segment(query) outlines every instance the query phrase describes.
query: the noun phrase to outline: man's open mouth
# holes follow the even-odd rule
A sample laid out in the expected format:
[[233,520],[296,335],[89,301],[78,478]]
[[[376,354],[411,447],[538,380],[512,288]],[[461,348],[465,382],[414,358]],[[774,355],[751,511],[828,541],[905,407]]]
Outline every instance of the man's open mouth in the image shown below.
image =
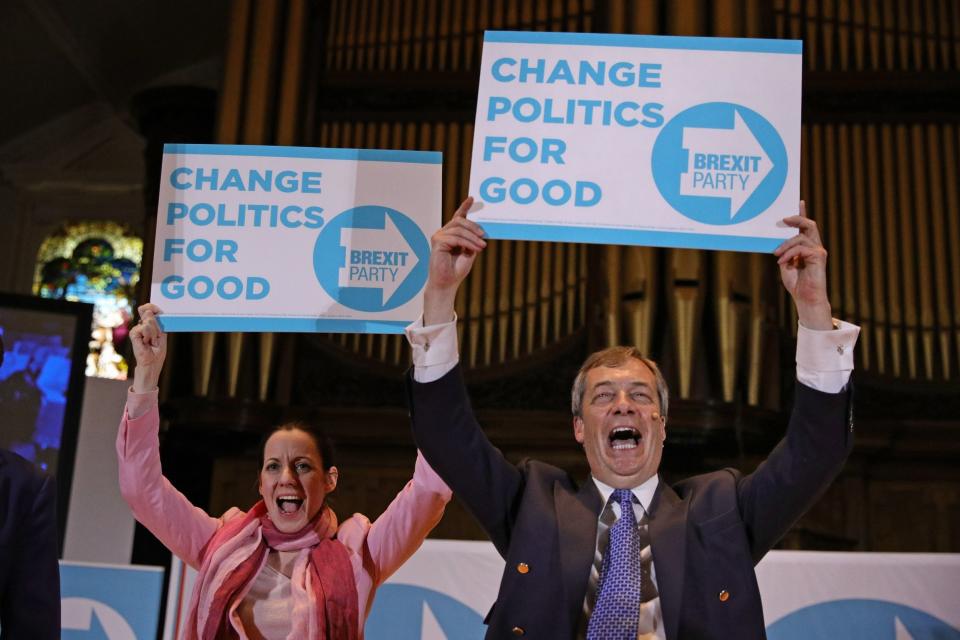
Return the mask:
[[609,439],[611,447],[615,450],[632,449],[638,447],[643,435],[635,428],[631,427],[616,427],[610,432]]
[[281,513],[286,514],[293,514],[299,511],[303,504],[304,500],[296,496],[279,496],[276,500],[277,506]]

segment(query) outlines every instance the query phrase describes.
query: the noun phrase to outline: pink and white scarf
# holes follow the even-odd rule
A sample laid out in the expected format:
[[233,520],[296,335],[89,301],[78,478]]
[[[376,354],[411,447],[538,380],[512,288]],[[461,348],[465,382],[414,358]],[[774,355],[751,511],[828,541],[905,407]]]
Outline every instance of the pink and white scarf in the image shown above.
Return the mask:
[[288,639],[323,640],[358,639],[359,635],[358,597],[352,567],[346,548],[334,538],[338,525],[336,516],[327,505],[300,531],[288,534],[280,532],[266,514],[266,508],[262,500],[243,516],[231,519],[215,533],[204,550],[202,562],[191,598],[189,614],[182,637],[186,640],[214,640],[225,637],[237,637],[227,617],[234,602],[265,564],[268,550],[300,551],[294,563],[291,579],[291,615],[292,627]]

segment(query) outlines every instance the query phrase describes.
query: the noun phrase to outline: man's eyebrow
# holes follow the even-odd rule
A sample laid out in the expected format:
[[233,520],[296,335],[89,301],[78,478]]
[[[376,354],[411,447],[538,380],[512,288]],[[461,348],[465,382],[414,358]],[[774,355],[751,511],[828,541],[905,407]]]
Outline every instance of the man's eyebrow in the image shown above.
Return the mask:
[[[652,385],[644,381],[640,380],[636,380],[626,383],[632,387],[642,387],[646,389],[653,389]],[[603,380],[595,383],[591,388],[591,390],[595,390],[600,387],[606,385],[612,386],[616,383],[610,380]]]

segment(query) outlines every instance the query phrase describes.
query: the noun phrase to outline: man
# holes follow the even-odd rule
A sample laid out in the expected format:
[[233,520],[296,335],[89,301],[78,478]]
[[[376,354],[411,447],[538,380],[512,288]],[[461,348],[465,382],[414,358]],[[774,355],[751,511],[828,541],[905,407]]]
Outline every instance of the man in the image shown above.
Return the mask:
[[37,387],[37,380],[39,376],[42,363],[34,354],[24,369],[15,372],[0,383],[0,404],[3,408],[4,416],[4,439],[12,449],[31,460],[37,460],[37,446],[35,441],[36,425],[42,403],[42,393]]
[[764,638],[765,632],[759,591],[753,567],[836,477],[852,444],[851,398],[847,388],[858,327],[833,321],[826,291],[826,254],[814,222],[806,218],[803,203],[799,214],[783,220],[800,231],[775,251],[784,285],[794,299],[799,318],[796,401],[786,437],[755,472],[746,476],[731,468],[667,485],[657,475],[667,429],[668,391],[656,365],[630,348],[614,348],[588,357],[572,390],[573,435],[586,454],[592,476],[580,485],[563,470],[532,460],[513,466],[486,439],[471,410],[457,362],[454,304],[457,289],[486,245],[480,226],[465,218],[473,199],[466,199],[449,223],[434,235],[422,320],[406,330],[414,350],[414,380],[410,385],[410,406],[417,446],[481,524],[507,563],[496,602],[487,618],[488,638],[522,636],[552,640],[571,638],[633,640],[637,638]]
[[[18,455],[0,448],[0,639],[57,639],[60,634],[60,603],[56,506],[56,484],[53,479],[38,472],[30,462]],[[0,365],[3,359],[3,343],[0,337]],[[8,411],[5,404],[0,410]]]

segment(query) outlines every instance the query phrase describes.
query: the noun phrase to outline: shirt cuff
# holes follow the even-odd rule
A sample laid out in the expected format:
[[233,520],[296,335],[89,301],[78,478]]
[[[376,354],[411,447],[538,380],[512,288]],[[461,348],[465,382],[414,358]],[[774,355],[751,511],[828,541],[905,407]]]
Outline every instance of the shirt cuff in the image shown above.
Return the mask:
[[135,392],[131,386],[128,390],[126,409],[127,418],[132,420],[140,417],[147,413],[150,409],[158,403],[158,388],[151,391],[140,393]]
[[842,321],[835,321],[835,329],[824,331],[809,329],[800,324],[798,328],[796,361],[798,381],[816,390],[828,393],[838,393],[845,387],[854,368],[854,350],[860,331],[858,326]]
[[452,321],[428,326],[423,326],[423,319],[422,314],[418,319],[405,328],[405,333],[412,349],[412,355],[414,366],[414,381],[424,383],[432,382],[442,377],[456,366],[459,360],[456,325],[457,319],[456,314]]

